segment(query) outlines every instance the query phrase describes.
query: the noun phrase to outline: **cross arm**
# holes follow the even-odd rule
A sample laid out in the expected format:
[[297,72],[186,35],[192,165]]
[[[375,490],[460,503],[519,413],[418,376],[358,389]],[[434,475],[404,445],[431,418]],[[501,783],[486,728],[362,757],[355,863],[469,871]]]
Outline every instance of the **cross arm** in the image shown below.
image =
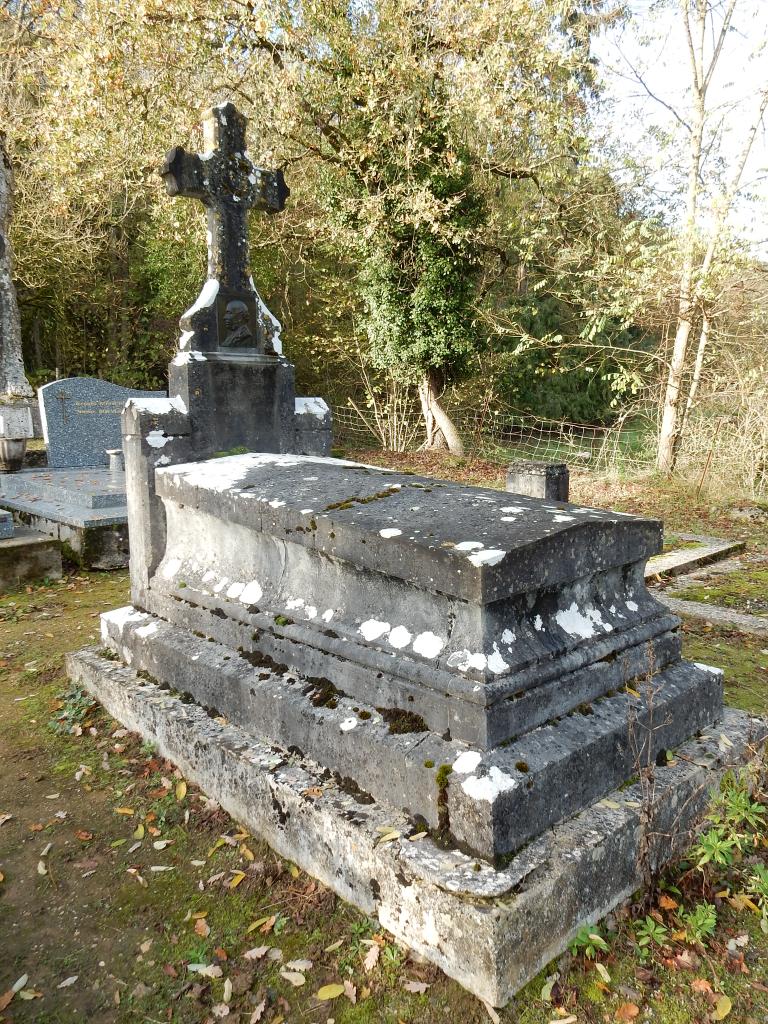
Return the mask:
[[174,196],[181,195],[206,200],[208,196],[204,180],[204,171],[199,154],[189,153],[181,147],[175,147],[169,151],[161,168],[160,172],[169,195]]
[[253,168],[255,199],[252,208],[270,213],[276,213],[284,210],[290,191],[286,184],[282,170],[269,171]]

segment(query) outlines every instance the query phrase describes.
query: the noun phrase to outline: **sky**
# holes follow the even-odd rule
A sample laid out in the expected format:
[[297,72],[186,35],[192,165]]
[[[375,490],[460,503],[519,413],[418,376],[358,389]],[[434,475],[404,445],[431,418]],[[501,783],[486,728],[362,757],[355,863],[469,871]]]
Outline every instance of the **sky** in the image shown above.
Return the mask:
[[[690,107],[690,65],[679,0],[660,4],[653,0],[632,0],[632,22],[612,28],[596,41],[595,52],[603,67],[605,97],[596,125],[608,145],[616,146],[640,166],[641,195],[650,205],[663,207],[668,217],[680,219],[687,164],[687,133],[675,116],[675,112],[685,121]],[[712,186],[729,179],[759,105],[759,94],[768,84],[768,0],[737,0],[735,14],[710,85],[705,143],[709,148],[704,177]],[[768,257],[768,128],[765,122],[759,128],[742,180],[742,188],[729,221],[734,232],[751,243],[755,255]],[[715,35],[721,24],[725,0],[713,0]],[[710,32],[706,56],[711,55],[713,39]]]

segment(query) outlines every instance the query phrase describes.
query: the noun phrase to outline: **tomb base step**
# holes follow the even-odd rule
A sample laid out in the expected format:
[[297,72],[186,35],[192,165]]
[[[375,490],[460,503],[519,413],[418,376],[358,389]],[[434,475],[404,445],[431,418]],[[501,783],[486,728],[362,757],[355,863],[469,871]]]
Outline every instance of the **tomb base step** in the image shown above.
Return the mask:
[[[377,708],[336,690],[327,680],[303,676],[271,662],[220,644],[128,606],[102,615],[102,640],[129,665],[242,726],[249,735],[304,754],[378,799],[383,798],[433,828],[440,826],[465,849],[492,862],[509,855],[536,834],[582,809],[635,774],[639,765],[682,742],[717,718],[722,704],[722,672],[679,660],[633,691],[614,693],[491,751],[480,751],[429,731],[414,714],[410,720],[396,710]],[[446,765],[454,771],[440,783]]]
[[[206,711],[139,677],[133,669],[107,659],[93,647],[67,656],[70,678],[93,694],[116,719],[154,745],[243,825],[364,912],[373,915],[404,944],[437,965],[475,995],[499,1007],[564,949],[582,924],[595,921],[628,898],[643,883],[644,869],[657,870],[686,847],[706,808],[710,792],[725,771],[762,757],[768,722],[728,709],[709,732],[682,746],[674,763],[656,770],[654,792],[645,795],[640,784],[620,789],[532,841],[500,870],[455,850],[438,848],[428,837],[412,843],[408,837],[415,831],[403,814],[384,802],[363,803],[310,760],[253,739],[240,728],[212,718]],[[397,838],[382,844],[382,827],[401,832]],[[640,828],[642,814],[648,815],[647,834]]]
[[[103,570],[126,568],[129,562],[129,548],[127,514],[123,516],[110,514],[102,520],[92,521],[90,516],[79,517],[70,511],[61,515],[54,509],[47,510],[38,503],[31,504],[3,498],[4,504],[13,510],[17,519],[28,527],[59,543],[61,549],[65,555],[85,568]],[[119,512],[121,510],[109,509],[110,513]]]
[[62,576],[62,563],[59,545],[49,536],[24,526],[16,525],[12,536],[0,540],[0,594],[14,590],[28,583],[39,581],[46,578],[57,579]]

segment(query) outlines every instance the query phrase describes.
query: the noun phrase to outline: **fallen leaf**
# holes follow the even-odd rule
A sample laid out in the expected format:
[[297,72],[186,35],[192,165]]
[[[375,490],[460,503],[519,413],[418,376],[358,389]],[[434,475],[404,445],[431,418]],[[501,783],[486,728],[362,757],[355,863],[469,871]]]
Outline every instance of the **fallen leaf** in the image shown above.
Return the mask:
[[551,1002],[552,996],[552,991],[556,983],[559,979],[559,973],[555,973],[546,977],[545,983],[542,988],[540,995],[541,1000],[545,1002]]
[[1,826],[11,820],[12,820],[13,816],[11,813],[5,812],[0,814],[0,826]]
[[134,808],[124,807],[119,807],[115,809],[115,813],[120,815],[131,816],[135,813]]
[[364,971],[369,972],[374,969],[378,961],[380,953],[380,948],[376,943],[370,946],[363,962]]
[[153,943],[153,939],[148,939],[141,943],[139,947],[142,954],[146,954],[151,948]]
[[691,983],[691,988],[696,992],[703,994],[707,994],[712,993],[713,989],[709,981],[703,978],[696,978]]
[[304,972],[312,969],[313,965],[313,961],[305,959],[298,959],[286,963],[285,968],[289,970]]
[[382,845],[400,838],[401,834],[398,830],[389,830],[379,838],[377,845]]
[[232,996],[232,990],[233,988],[231,979],[227,978],[224,983],[223,990],[223,1001],[226,1003],[230,1003]]
[[620,1005],[616,1012],[615,1020],[623,1022],[634,1020],[639,1015],[640,1011],[639,1007],[636,1004],[627,1002]]
[[25,973],[24,975],[20,976],[12,986],[10,991],[15,994],[19,992],[26,987],[29,980],[29,976]]
[[13,999],[15,994],[13,990],[9,990],[4,993],[0,994],[0,1011],[4,1011]]
[[325,946],[324,952],[329,953],[334,951],[340,948],[344,942],[344,938],[338,940],[326,947]]
[[258,960],[263,958],[271,947],[267,946],[261,946],[250,949],[243,954],[243,958],[249,960]]
[[321,987],[315,994],[315,998],[321,1001],[329,1001],[335,999],[344,994],[345,989],[343,984],[333,983]]
[[207,938],[210,933],[210,928],[204,918],[199,918],[196,922],[194,928],[195,933],[202,938]]
[[195,964],[187,964],[187,970],[191,973],[195,973],[210,978],[219,978],[223,976],[223,971],[221,967],[217,965]]
[[730,1014],[732,1007],[732,1003],[730,999],[727,995],[721,995],[716,1002],[711,1019],[715,1021],[720,1021],[725,1019]]
[[183,780],[181,780],[176,784],[175,791],[176,800],[180,802],[183,801],[187,793],[187,783]]
[[596,962],[594,965],[596,970],[602,979],[606,984],[609,984],[611,980],[611,977],[606,967],[602,963]]
[[430,986],[426,983],[413,980],[408,980],[403,985],[404,990],[412,993],[421,994],[425,992]]
[[22,989],[18,994],[20,999],[25,1000],[31,1000],[43,997],[43,992],[30,989]]
[[70,976],[62,981],[57,987],[59,989],[67,988],[73,985],[77,981],[79,976]]
[[235,871],[232,878],[228,884],[229,889],[235,889],[243,881],[245,877],[245,873],[241,871]]
[[175,840],[169,839],[160,839],[162,840],[157,840],[152,843],[153,849],[160,851],[173,844]]
[[279,972],[281,977],[288,981],[293,987],[300,987],[304,985],[306,981],[305,975],[299,972],[283,969]]
[[93,833],[89,831],[83,829],[79,829],[75,831],[75,837],[79,840],[85,842],[91,841],[94,837]]
[[48,870],[44,861],[42,859],[38,861],[37,868],[37,873],[42,876],[48,875]]
[[266,999],[263,999],[256,1007],[251,1016],[248,1024],[258,1024],[261,1020],[266,1007]]
[[[493,1024],[500,1024],[500,1018],[498,1014],[492,1006],[484,1000],[482,1000],[485,1009]],[[562,1022],[562,1024],[567,1024],[567,1022]],[[575,1021],[575,1018],[572,1019]]]
[[357,990],[355,985],[347,979],[344,980],[344,994],[351,1003],[355,1005],[357,1001]]
[[673,910],[678,908],[679,904],[673,899],[663,892],[659,899],[659,906],[665,910]]
[[230,1009],[228,1005],[224,1003],[216,1004],[211,1007],[211,1012],[213,1016],[220,1019],[224,1018],[230,1014]]

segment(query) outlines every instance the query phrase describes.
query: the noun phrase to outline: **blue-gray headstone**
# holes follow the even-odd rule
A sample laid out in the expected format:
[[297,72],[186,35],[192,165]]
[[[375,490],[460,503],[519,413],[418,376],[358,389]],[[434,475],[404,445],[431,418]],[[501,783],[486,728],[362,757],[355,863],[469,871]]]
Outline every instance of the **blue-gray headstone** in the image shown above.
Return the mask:
[[45,440],[47,445],[49,468],[108,466],[109,459],[106,453],[108,449],[116,449],[122,447],[121,414],[127,400],[136,397],[164,397],[166,393],[130,389],[94,378],[76,377],[56,381],[43,386],[38,391]]

